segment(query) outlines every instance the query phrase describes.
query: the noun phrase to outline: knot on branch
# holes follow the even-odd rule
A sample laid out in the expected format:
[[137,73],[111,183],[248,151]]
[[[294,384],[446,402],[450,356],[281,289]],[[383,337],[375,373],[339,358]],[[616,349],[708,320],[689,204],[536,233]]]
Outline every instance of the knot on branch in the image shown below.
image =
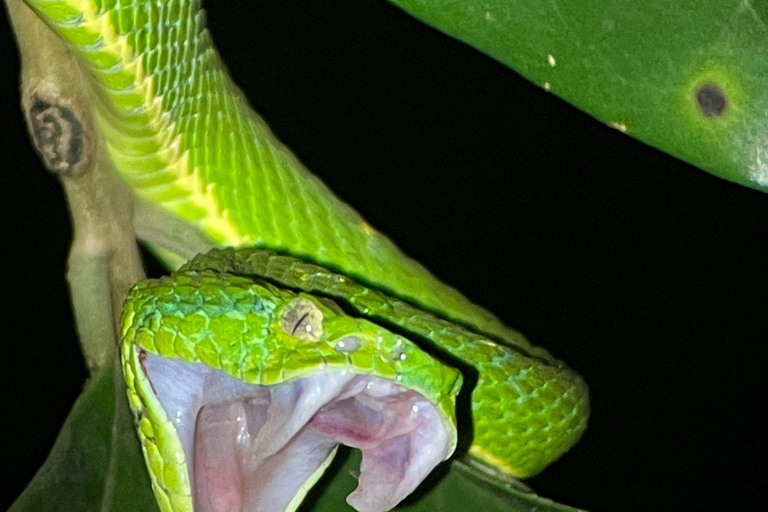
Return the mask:
[[55,174],[63,176],[72,176],[80,174],[86,170],[90,161],[90,146],[86,129],[88,125],[82,111],[71,102],[60,96],[35,91],[25,96],[23,103],[29,130],[35,147],[48,170]]

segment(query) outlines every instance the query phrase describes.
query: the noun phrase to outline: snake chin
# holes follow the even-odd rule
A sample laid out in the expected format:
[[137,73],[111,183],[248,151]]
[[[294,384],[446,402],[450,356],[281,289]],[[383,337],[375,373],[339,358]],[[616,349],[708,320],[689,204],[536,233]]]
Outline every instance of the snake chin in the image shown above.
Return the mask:
[[382,378],[337,371],[321,370],[312,375],[271,386],[258,386],[245,383],[204,365],[147,354],[143,367],[159,401],[176,430],[184,450],[194,492],[195,512],[275,512],[295,509],[308,489],[320,475],[341,443],[359,449],[363,453],[358,486],[346,501],[358,511],[382,511],[391,509],[414,490],[438,463],[449,456],[452,448],[448,427],[435,406],[421,395]]

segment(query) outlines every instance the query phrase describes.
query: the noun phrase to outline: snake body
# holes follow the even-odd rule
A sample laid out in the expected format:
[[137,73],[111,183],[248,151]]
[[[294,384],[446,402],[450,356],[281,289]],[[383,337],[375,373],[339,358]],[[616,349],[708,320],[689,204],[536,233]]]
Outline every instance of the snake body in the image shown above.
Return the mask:
[[[588,389],[577,374],[411,260],[310,174],[294,155],[275,138],[231,80],[212,43],[199,0],[26,0],[27,4],[68,43],[84,65],[92,113],[109,160],[136,195],[195,228],[216,245],[237,247],[199,257],[162,282],[139,283],[125,305],[122,352],[130,401],[139,422],[139,432],[156,495],[163,510],[179,512],[192,509],[191,485],[176,431],[154,395],[141,358],[159,356],[215,369],[240,382],[271,387],[330,368],[383,379],[397,379],[404,391],[416,392],[435,406],[455,445],[456,427],[454,402],[462,378],[451,367],[458,367],[472,386],[469,455],[509,475],[531,477],[570,448],[582,435],[588,416]],[[310,342],[291,333],[275,334],[286,307],[298,300],[323,320],[323,336]],[[337,351],[339,340],[357,339],[355,354]],[[298,498],[316,478],[314,474],[302,480]]]

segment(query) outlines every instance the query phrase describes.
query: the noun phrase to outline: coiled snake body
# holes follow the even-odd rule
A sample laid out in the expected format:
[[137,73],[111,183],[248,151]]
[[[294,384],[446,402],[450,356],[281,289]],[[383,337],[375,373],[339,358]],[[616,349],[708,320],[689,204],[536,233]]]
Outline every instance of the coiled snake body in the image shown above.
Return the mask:
[[[509,475],[531,477],[566,451],[581,437],[588,417],[588,389],[576,373],[412,261],[325,187],[275,138],[231,80],[212,43],[199,0],[26,0],[27,4],[70,45],[85,66],[94,119],[111,164],[137,196],[191,226],[215,245],[232,247],[195,258],[167,279],[138,283],[128,299],[124,313],[122,354],[128,393],[158,502],[164,511],[292,510],[327,466],[340,442],[363,450],[359,489],[348,500],[359,510],[386,510],[410,493],[437,463],[454,453],[458,433],[468,439],[468,456]],[[172,262],[189,255],[160,250]],[[463,381],[467,391],[464,403],[459,393]]]

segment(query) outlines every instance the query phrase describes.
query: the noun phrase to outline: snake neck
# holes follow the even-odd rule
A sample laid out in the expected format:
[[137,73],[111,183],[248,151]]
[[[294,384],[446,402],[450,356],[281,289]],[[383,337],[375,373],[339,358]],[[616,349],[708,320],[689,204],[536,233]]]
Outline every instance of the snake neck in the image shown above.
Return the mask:
[[295,156],[275,138],[268,127],[249,106],[246,98],[231,80],[215,48],[199,0],[25,0],[53,30],[66,40],[86,65],[94,116],[108,155],[118,173],[139,197],[195,227],[216,245],[263,247],[288,252],[337,270],[449,318],[518,345],[528,343],[520,334],[506,327],[494,316],[478,307],[402,253],[390,240],[376,231],[307,170]]

